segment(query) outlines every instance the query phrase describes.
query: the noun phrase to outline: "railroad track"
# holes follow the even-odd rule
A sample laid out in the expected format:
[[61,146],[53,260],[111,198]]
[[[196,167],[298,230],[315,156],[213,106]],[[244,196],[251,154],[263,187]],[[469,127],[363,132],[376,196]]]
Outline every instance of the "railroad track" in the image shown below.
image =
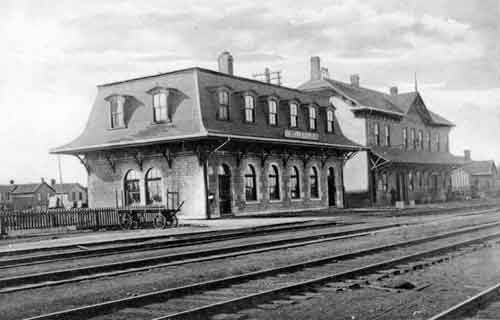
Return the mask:
[[[327,289],[328,285],[384,271],[403,265],[412,268],[411,263],[425,259],[424,264],[430,264],[445,260],[444,254],[472,245],[500,237],[500,232],[493,232],[463,241],[458,241],[439,246],[433,242],[470,232],[484,230],[484,228],[475,227],[452,232],[355,251],[287,265],[173,288],[161,290],[135,296],[28,318],[32,320],[65,319],[183,319],[206,319],[210,316],[218,313],[235,312],[239,309],[262,303],[268,304],[274,302],[281,303],[300,294],[308,294],[312,291]],[[420,243],[432,248],[428,249],[417,248]],[[499,222],[491,225],[491,227],[498,226]]]
[[[160,249],[181,247],[244,238],[295,231],[325,228],[344,225],[337,222],[306,222],[281,224],[277,226],[259,227],[236,230],[207,232],[190,234],[173,235],[164,235],[127,239],[123,239],[91,243],[73,244],[49,248],[31,249],[12,251],[0,252],[0,269],[70,260],[77,258],[91,258],[123,253],[147,251]],[[402,224],[394,223],[392,224],[378,225],[371,227],[364,227],[354,230],[349,230],[338,234],[338,236],[345,235],[355,232],[366,232],[401,226]],[[497,212],[498,208],[456,214],[457,216],[472,215]],[[449,218],[435,220],[448,220]],[[36,252],[36,255],[29,255]]]
[[466,320],[496,320],[500,318],[500,283],[498,283],[493,286],[462,302],[428,319],[429,320],[457,320],[461,319]]
[[[57,285],[130,273],[159,268],[218,259],[223,259],[241,255],[255,254],[274,250],[278,250],[320,243],[341,240],[369,235],[376,231],[385,230],[400,226],[399,224],[391,224],[387,225],[375,226],[347,231],[334,231],[319,233],[312,235],[291,237],[277,240],[267,240],[249,244],[226,246],[217,248],[196,250],[178,253],[168,254],[146,258],[136,259],[90,266],[57,270],[33,274],[17,275],[13,277],[0,278],[0,293],[6,293],[53,285]],[[18,265],[12,265],[14,272],[19,274]],[[483,225],[478,228],[490,228],[490,224]]]

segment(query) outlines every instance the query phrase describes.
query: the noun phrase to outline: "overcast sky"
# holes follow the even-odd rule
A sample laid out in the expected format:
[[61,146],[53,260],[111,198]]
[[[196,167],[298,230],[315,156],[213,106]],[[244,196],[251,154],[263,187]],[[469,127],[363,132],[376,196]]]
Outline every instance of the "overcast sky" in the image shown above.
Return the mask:
[[[412,90],[414,71],[418,76],[419,89],[428,107],[456,123],[451,138],[451,151],[461,155],[464,148],[471,148],[473,159],[500,159],[500,0],[413,0],[407,1],[385,0],[269,1],[151,1],[147,0],[133,1],[39,1],[1,0],[0,5],[0,184],[14,179],[18,182],[38,181],[42,177],[57,177],[57,157],[48,154],[49,149],[66,143],[80,134],[86,123],[95,94],[97,84],[194,66],[216,69],[216,56],[223,50],[231,51],[235,59],[235,74],[248,77],[266,67],[282,71],[285,85],[295,87],[309,78],[309,57],[318,54],[334,79],[347,81],[350,74],[359,73],[362,86],[385,90],[394,85],[399,86],[400,92]],[[70,156],[62,156],[63,180],[86,183],[86,174],[77,160]]]

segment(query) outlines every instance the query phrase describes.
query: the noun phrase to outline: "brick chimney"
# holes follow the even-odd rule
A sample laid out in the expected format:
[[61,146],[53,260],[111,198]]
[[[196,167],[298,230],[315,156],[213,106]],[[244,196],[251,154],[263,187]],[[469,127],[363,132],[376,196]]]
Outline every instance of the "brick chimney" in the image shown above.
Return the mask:
[[358,74],[354,74],[350,76],[351,85],[355,87],[359,87],[360,80],[360,76]]
[[390,88],[390,95],[393,96],[394,96],[398,95],[398,87],[396,86],[394,86]]
[[45,179],[43,177],[39,178],[41,179],[41,183],[45,183]]
[[14,180],[10,180],[9,183],[12,185],[14,185],[15,181]]
[[467,161],[471,161],[471,151],[469,149],[465,149],[464,152],[464,160]]
[[218,64],[219,72],[224,73],[231,75],[233,75],[233,58],[231,54],[227,51],[223,51],[218,57]]
[[321,68],[320,57],[318,56],[314,56],[310,58],[311,80],[320,80],[321,78]]
[[56,183],[56,179],[51,179],[51,186],[54,187],[55,187]]

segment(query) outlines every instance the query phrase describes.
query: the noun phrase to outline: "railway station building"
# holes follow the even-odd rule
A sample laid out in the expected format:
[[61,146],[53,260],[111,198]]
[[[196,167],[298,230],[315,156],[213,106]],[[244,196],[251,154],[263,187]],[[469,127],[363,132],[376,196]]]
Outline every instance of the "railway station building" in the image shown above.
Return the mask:
[[352,75],[349,82],[341,82],[330,78],[321,66],[319,57],[311,57],[311,78],[298,88],[302,90],[327,96],[336,110],[336,118],[342,125],[344,135],[351,140],[370,149],[356,154],[346,164],[344,168],[345,200],[347,206],[394,205],[397,201],[403,203],[423,203],[448,200],[451,189],[451,172],[465,163],[464,159],[449,153],[449,134],[454,124],[428,108],[416,86],[414,92],[399,93],[397,87],[392,87],[387,93],[366,88],[361,86],[359,75]]
[[343,167],[347,159],[364,148],[344,135],[337,115],[337,107],[332,105],[328,97],[262,81],[240,77],[233,74],[233,58],[227,51],[219,56],[219,71],[214,71],[197,67],[101,85],[97,87],[97,95],[85,129],[74,141],[52,150],[51,153],[74,155],[82,162],[88,172],[88,199],[90,207],[166,205],[168,192],[177,192],[181,201],[185,201],[180,216],[184,218],[212,218],[220,216],[310,210],[344,206]]

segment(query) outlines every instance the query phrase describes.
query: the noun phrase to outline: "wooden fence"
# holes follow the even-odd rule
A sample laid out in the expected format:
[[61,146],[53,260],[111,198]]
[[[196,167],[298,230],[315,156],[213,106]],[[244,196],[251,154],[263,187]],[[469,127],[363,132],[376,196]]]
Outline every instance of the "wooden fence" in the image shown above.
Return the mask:
[[63,227],[70,227],[79,230],[88,229],[115,228],[120,227],[120,215],[129,210],[133,210],[141,212],[138,216],[141,223],[152,223],[158,212],[161,207],[147,207],[145,208],[119,208],[102,208],[90,209],[86,208],[70,209],[27,210],[19,211],[0,211],[0,224],[1,234],[6,234],[11,230],[43,229]]

